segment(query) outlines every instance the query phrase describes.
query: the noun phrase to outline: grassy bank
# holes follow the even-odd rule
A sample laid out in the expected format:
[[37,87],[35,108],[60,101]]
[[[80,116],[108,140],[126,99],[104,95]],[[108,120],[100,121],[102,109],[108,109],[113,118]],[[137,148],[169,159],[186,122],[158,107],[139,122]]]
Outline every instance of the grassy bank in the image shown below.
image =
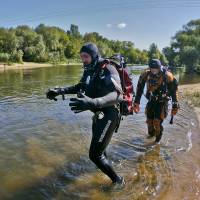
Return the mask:
[[194,107],[194,109],[197,115],[199,122],[200,124],[200,83],[198,83],[196,84],[183,85],[179,86],[179,87],[181,95],[184,99],[190,106]]
[[200,107],[200,91],[195,91],[193,92],[187,91],[185,94],[186,97],[190,103],[196,107]]
[[180,90],[180,91],[183,95],[183,96],[189,104],[191,104],[196,107],[200,107],[200,83],[196,84],[183,85],[179,86]]

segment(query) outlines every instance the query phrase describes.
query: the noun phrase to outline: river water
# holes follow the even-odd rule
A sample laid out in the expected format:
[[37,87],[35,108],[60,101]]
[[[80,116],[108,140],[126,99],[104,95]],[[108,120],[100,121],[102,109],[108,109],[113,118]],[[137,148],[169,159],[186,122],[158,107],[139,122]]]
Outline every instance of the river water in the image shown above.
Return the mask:
[[[68,105],[71,95],[67,96],[65,102],[60,99],[56,102],[47,100],[45,96],[46,89],[56,86],[67,86],[76,83],[80,78],[82,71],[81,66],[55,66],[55,67],[21,70],[10,70],[0,74],[0,199],[29,200],[60,200],[64,199],[103,200],[144,200],[148,199],[185,200],[200,200],[200,142],[199,127],[196,116],[191,107],[181,97],[181,110],[175,118],[173,126],[169,124],[170,116],[165,120],[164,127],[165,129],[161,144],[149,149],[134,148],[150,141],[147,137],[144,110],[146,99],[142,97],[141,112],[128,117],[124,117],[118,132],[114,134],[108,149],[108,156],[117,172],[125,178],[126,185],[121,189],[113,187],[109,179],[98,170],[88,157],[88,153],[91,136],[91,121],[92,113],[88,112],[77,114],[72,113]],[[177,76],[181,83],[196,82],[200,81],[199,77],[190,78],[178,72]],[[140,71],[133,71],[133,82],[136,86]]]

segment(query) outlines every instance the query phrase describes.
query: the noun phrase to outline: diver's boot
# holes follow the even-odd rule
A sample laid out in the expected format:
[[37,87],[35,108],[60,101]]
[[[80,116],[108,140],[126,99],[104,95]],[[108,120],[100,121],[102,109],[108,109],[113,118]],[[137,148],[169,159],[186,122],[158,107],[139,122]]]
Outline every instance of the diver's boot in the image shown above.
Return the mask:
[[120,191],[124,188],[125,184],[124,178],[120,176],[117,176],[115,180],[113,181],[112,182],[112,183],[109,187],[104,185],[105,186],[102,186],[103,191],[109,192],[108,191],[110,192],[113,191]]
[[117,191],[119,191],[123,189],[125,185],[125,182],[123,177],[119,176],[118,176],[116,180],[117,181],[113,181],[112,190]]
[[155,136],[155,130],[150,130],[152,131],[148,130],[148,134],[147,138],[149,139]]
[[159,134],[156,134],[156,137],[155,142],[158,143],[159,143],[162,137],[162,132],[161,130]]
[[113,181],[113,184],[122,185],[126,184],[125,183],[124,178],[120,176],[117,176],[115,181]]

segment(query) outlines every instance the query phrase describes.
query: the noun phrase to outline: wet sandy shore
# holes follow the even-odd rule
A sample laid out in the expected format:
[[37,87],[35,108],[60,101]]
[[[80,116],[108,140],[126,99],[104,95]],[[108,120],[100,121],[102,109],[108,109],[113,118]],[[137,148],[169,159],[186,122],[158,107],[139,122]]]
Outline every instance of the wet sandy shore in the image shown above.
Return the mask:
[[[31,69],[36,68],[49,67],[53,67],[54,65],[50,63],[42,63],[26,62],[22,63],[24,64],[17,63],[9,65],[0,63],[0,72],[2,72],[12,69]],[[61,65],[65,66],[70,65],[80,65],[80,63],[64,63],[62,64],[58,64]]]
[[187,98],[186,102],[187,100],[189,104],[193,107],[195,112],[197,115],[199,123],[200,123],[200,107],[198,106],[196,106],[192,105],[192,101],[191,101],[190,97],[192,97],[194,93],[200,93],[200,83],[198,83],[196,84],[181,85],[180,84],[179,89],[181,96],[181,98],[185,98],[185,97],[187,93]]

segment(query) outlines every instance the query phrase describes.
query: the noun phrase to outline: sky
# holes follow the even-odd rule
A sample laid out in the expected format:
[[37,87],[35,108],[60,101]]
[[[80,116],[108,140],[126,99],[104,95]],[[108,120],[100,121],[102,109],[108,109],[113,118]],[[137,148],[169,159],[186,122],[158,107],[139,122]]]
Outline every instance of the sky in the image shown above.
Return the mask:
[[196,19],[200,19],[200,0],[120,0],[55,0],[0,0],[0,27],[5,27],[7,28],[25,24],[34,27],[42,23],[51,26],[59,26],[65,30],[69,30],[71,24],[75,24],[79,26],[79,31],[83,34],[87,32],[97,32],[107,38],[117,40],[132,41],[138,49],[148,49],[150,44],[154,42],[161,49],[170,45],[171,38],[186,24],[191,20]]

